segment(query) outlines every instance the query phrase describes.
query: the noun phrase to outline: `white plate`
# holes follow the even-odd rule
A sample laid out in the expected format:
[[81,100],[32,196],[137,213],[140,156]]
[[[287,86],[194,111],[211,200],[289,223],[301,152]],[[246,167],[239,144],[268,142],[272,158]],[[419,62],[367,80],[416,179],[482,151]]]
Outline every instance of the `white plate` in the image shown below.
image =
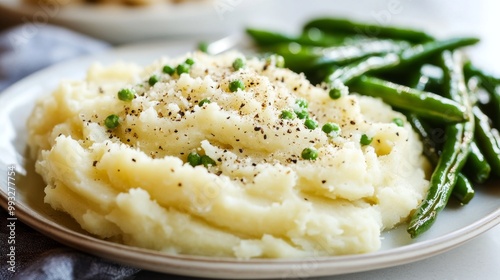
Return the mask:
[[30,24],[27,34],[36,29],[37,24],[44,24],[48,22],[64,26],[114,44],[132,43],[150,39],[169,38],[183,36],[200,37],[228,34],[240,29],[244,21],[254,15],[261,1],[253,0],[201,0],[178,4],[162,3],[146,6],[135,7],[113,4],[94,5],[75,2],[68,4],[69,0],[52,0],[55,4],[46,6],[39,4],[37,0],[31,1],[35,4],[27,4],[26,0],[0,0],[0,7],[22,19],[18,22]]
[[32,161],[27,158],[25,122],[37,98],[52,91],[62,78],[83,78],[87,67],[93,62],[97,60],[107,63],[123,60],[146,64],[163,55],[173,56],[193,50],[194,42],[180,42],[176,43],[158,43],[120,48],[107,53],[63,63],[41,71],[15,84],[0,95],[0,122],[2,126],[0,134],[0,162],[1,204],[5,209],[7,201],[7,169],[11,164],[16,166],[16,216],[22,221],[50,237],[70,246],[95,255],[121,263],[154,271],[192,276],[222,278],[276,278],[333,275],[370,270],[404,264],[433,256],[460,245],[500,223],[500,188],[491,186],[479,186],[475,197],[469,205],[462,207],[453,203],[443,211],[435,225],[427,233],[415,240],[410,240],[403,226],[383,234],[382,250],[369,254],[293,260],[258,260],[242,261],[231,259],[171,255],[112,243],[95,238],[87,234],[66,214],[52,210],[49,206],[43,203],[43,195],[44,184],[39,176],[34,173]]

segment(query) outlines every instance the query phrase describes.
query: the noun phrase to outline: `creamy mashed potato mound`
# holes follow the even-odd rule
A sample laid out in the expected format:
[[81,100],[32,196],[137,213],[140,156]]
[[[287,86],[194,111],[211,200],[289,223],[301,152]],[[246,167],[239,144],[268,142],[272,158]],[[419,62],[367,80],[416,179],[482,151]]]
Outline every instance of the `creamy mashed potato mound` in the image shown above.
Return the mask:
[[[303,75],[276,66],[273,59],[246,58],[237,51],[217,56],[194,52],[174,59],[164,58],[145,68],[125,63],[105,67],[98,64],[91,67],[85,80],[64,82],[51,94],[40,99],[29,121],[29,145],[36,160],[36,170],[46,182],[45,201],[55,209],[69,213],[86,231],[98,237],[130,245],[171,253],[244,258],[284,258],[365,253],[380,249],[381,232],[403,222],[424,197],[429,183],[425,178],[421,144],[407,122],[401,127],[392,122],[394,118],[406,118],[377,99],[350,94],[335,100],[330,98],[326,89],[309,83]],[[301,118],[282,119],[282,111],[301,111],[296,100],[307,100],[308,118],[317,121],[318,128],[308,129]],[[162,72],[164,64],[175,67],[189,58],[194,61],[189,73],[168,75]],[[193,152],[210,157],[215,164],[192,166],[186,159]],[[116,93],[123,88],[136,90],[136,97],[130,101],[121,101]],[[342,130],[337,135],[324,133],[321,128],[326,123],[337,123]],[[305,148],[314,148],[319,152],[316,160],[303,159],[301,155]],[[105,119],[112,114],[119,116],[119,125],[113,129],[106,128]],[[242,80],[245,90],[231,91],[229,85],[233,80]],[[246,66],[236,71],[231,65],[236,58],[243,58]],[[360,138],[364,134],[373,139],[369,145],[360,145]],[[147,81],[155,74],[159,81],[152,85]],[[205,99],[211,101],[199,106],[200,101]]]

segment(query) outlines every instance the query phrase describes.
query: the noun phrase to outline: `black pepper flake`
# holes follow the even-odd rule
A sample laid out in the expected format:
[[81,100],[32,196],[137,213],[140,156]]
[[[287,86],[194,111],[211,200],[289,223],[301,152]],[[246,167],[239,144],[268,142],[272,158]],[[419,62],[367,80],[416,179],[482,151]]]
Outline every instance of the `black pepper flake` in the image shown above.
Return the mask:
[[96,167],[98,161],[93,161],[93,167]]
[[243,149],[241,147],[239,150],[240,153],[243,153]]
[[178,184],[178,187],[182,187],[182,183],[180,181]]
[[399,132],[396,132],[396,135],[399,136]]
[[132,158],[132,162],[136,162],[136,159]]
[[351,120],[350,123],[351,125],[355,125],[357,123],[353,120]]
[[321,183],[324,184],[326,183],[326,180],[322,180]]
[[261,127],[256,126],[255,128],[254,126],[254,131],[260,131],[261,129]]

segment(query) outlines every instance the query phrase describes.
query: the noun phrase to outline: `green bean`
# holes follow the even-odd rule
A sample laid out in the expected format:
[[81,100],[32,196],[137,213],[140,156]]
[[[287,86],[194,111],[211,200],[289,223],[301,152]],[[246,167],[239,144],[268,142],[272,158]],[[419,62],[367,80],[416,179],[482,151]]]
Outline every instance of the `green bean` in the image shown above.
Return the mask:
[[[491,171],[491,167],[486,160],[483,154],[480,150],[475,141],[472,141],[470,145],[470,151],[465,165],[463,171],[471,180],[477,183],[484,183],[489,177]],[[421,137],[424,149],[424,153],[429,160],[435,165],[439,157],[437,153],[439,143],[435,143],[433,132],[436,128],[432,128],[427,122],[420,120],[415,114],[407,114],[407,118],[408,120]],[[426,68],[422,67],[419,74],[419,78],[413,87],[421,90],[435,89],[433,92],[442,92],[442,72],[436,71],[443,69]],[[458,185],[454,187],[453,192],[457,191],[460,192],[460,186],[465,186],[465,184],[457,184]]]
[[447,50],[454,50],[463,47],[473,45],[479,42],[479,39],[471,37],[459,37],[445,40],[428,42],[423,44],[417,45],[402,52],[400,56],[402,66],[410,64],[417,62],[421,62],[435,55]]
[[446,139],[439,160],[430,180],[430,184],[428,194],[412,215],[407,230],[413,239],[428,230],[435,221],[439,212],[445,207],[456,183],[458,174],[464,165],[468,155],[469,147],[473,137],[474,131],[474,123],[463,75],[463,67],[457,54],[453,55],[448,50],[442,53],[442,65],[445,76],[446,94],[452,99],[463,104],[467,109],[469,120],[465,122],[448,125],[445,131]]
[[498,131],[490,126],[489,119],[477,106],[474,106],[473,111],[476,124],[475,136],[478,142],[478,146],[484,154],[487,161],[491,166],[493,175],[500,176],[500,138],[498,134]]
[[433,128],[426,122],[418,117],[416,114],[412,113],[405,112],[408,121],[420,137],[423,145],[423,152],[426,157],[431,163],[431,164],[435,166],[439,160],[439,156],[438,149],[439,144],[434,141],[435,136],[433,133]]
[[416,45],[403,51],[399,56],[400,62],[395,65],[389,65],[384,68],[377,69],[377,73],[382,74],[392,80],[404,81],[407,77],[408,73],[411,73],[418,65],[422,65],[432,60],[444,51],[449,50],[454,50],[466,46],[472,45],[477,43],[480,39],[469,37],[464,37],[462,38],[453,38],[444,40],[427,42],[427,43]]
[[375,70],[380,69],[386,68],[390,66],[394,66],[399,64],[399,59],[397,55],[391,53],[383,56],[371,56],[367,58],[344,67],[340,68],[331,68],[334,69],[332,73],[327,75],[325,81],[330,84],[337,80],[341,81],[343,84],[347,84],[365,74]]
[[399,53],[410,46],[407,42],[403,41],[385,40],[364,40],[356,41],[349,45],[345,45],[326,48],[310,47],[305,46],[295,43],[274,45],[266,50],[282,55],[285,59],[287,67],[296,72],[302,72],[312,68],[316,68],[331,65],[341,66],[374,55],[382,55],[388,53]]
[[500,78],[496,77],[492,74],[488,73],[485,71],[475,66],[469,61],[464,64],[464,75],[465,75],[467,79],[473,76],[478,76],[485,82],[490,85],[495,86],[500,84]]
[[435,221],[439,212],[445,207],[456,183],[458,171],[462,168],[466,158],[468,149],[468,143],[464,140],[469,133],[469,129],[461,123],[446,126],[446,141],[443,147],[442,153],[437,165],[431,177],[429,189],[427,196],[412,215],[407,230],[410,234],[412,238],[414,238],[426,231]]
[[335,34],[339,34],[343,35],[348,34],[360,34],[372,37],[388,38],[406,40],[410,42],[417,43],[432,41],[433,37],[423,32],[406,28],[392,27],[356,22],[345,19],[331,18],[318,18],[312,20],[305,24],[304,29],[306,30],[310,28],[317,28],[323,31]]
[[[465,165],[463,171],[467,176],[469,178],[476,183],[483,183],[489,178],[491,171],[491,166],[485,158],[484,154],[480,150],[475,141],[472,141],[470,145],[470,149],[468,157]],[[477,122],[476,124],[476,131],[477,129]]]
[[469,62],[464,65],[464,72],[467,78],[475,76],[479,78],[479,86],[485,89],[489,96],[489,103],[492,108],[491,112],[489,116],[493,122],[494,126],[498,129],[500,129],[500,79],[476,67]]
[[472,184],[468,178],[464,175],[462,173],[458,173],[456,183],[453,189],[452,195],[459,201],[463,204],[467,204],[471,201],[475,194],[475,192]]
[[464,106],[456,102],[433,93],[420,91],[404,86],[376,78],[366,76],[362,76],[361,78],[353,82],[350,86],[352,90],[364,95],[381,98],[386,103],[395,107],[408,110],[420,116],[437,120],[443,122],[453,123],[454,122],[461,122],[467,120],[466,110]]
[[435,93],[442,93],[443,89],[443,76],[442,69],[437,67],[433,65],[424,64],[420,69],[420,71],[411,77],[410,86],[418,90],[427,91]]
[[[434,142],[434,134],[435,128],[433,128],[426,122],[414,114],[410,113],[406,113],[407,119],[415,130],[419,135],[423,144],[423,152],[432,165],[436,166],[439,160],[439,143]],[[463,204],[467,204],[473,197],[475,192],[467,177],[461,173],[459,173],[456,183],[451,194]],[[465,165],[464,168],[469,164],[473,164],[471,170],[476,169],[483,175],[489,176],[489,165],[485,162],[476,162],[470,163],[472,159],[477,159],[482,156],[482,155],[473,141],[470,147],[470,152]],[[486,170],[482,169],[486,167]]]
[[328,35],[318,29],[313,29],[298,36],[293,36],[282,33],[259,29],[251,28],[247,28],[246,31],[249,36],[260,46],[266,46],[284,43],[289,43],[294,42],[302,45],[309,46],[317,46],[326,47],[340,45],[344,43],[346,38],[345,36],[334,36]]
[[366,58],[366,59],[336,70],[327,77],[327,81],[332,81],[335,79],[340,79],[343,83],[347,83],[362,75],[376,71],[381,72],[389,72],[396,73],[396,75],[401,75],[401,73],[406,73],[407,69],[404,69],[415,63],[422,63],[427,59],[446,50],[451,50],[478,42],[478,39],[474,38],[454,38],[446,40],[430,42],[407,49],[397,55],[390,53],[383,56],[374,56]]

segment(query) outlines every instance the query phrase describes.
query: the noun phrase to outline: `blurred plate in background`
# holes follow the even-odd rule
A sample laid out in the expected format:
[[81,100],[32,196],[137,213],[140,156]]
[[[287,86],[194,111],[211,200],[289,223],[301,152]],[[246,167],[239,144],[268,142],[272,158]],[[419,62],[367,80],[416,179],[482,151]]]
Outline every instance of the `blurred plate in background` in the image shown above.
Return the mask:
[[104,4],[97,4],[81,3],[71,0],[44,0],[49,3],[44,6],[43,1],[31,0],[0,0],[0,14],[7,14],[19,23],[38,24],[46,24],[47,22],[67,27],[105,41],[115,44],[135,42],[159,38],[174,37],[203,37],[221,35],[241,30],[243,23],[260,7],[259,3],[263,0],[193,0],[175,4],[168,0],[156,1],[156,4],[137,6],[120,5],[116,3]]

